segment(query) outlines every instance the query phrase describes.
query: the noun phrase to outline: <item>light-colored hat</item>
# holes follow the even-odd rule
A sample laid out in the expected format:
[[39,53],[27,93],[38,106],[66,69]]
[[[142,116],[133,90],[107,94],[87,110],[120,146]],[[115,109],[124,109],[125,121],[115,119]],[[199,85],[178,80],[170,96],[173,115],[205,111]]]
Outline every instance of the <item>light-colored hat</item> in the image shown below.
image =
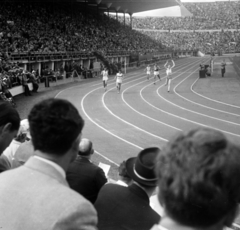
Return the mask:
[[24,133],[28,136],[27,137],[31,139],[30,130],[28,119],[23,119],[25,120],[21,120],[20,125],[19,131],[18,132],[18,136],[20,133]]

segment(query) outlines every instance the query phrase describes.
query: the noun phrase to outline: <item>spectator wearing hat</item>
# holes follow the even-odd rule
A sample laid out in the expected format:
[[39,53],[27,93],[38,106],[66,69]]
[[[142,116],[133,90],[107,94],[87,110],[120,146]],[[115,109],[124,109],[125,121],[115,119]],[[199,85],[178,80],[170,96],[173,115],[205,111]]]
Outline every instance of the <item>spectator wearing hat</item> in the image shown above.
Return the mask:
[[81,140],[79,147],[78,155],[75,161],[71,163],[67,172],[67,180],[71,188],[83,196],[87,199],[92,203],[96,201],[98,194],[103,185],[108,181],[105,175],[103,170],[99,167],[92,163],[91,159],[94,153],[93,144],[89,139],[85,138]]
[[240,195],[240,146],[230,142],[221,132],[207,128],[198,128],[185,133],[181,133],[167,143],[167,144],[162,150],[157,159],[157,166],[156,171],[158,178],[158,188],[159,186],[158,198],[164,209],[160,223],[152,228],[152,230],[177,230],[188,229],[195,230],[200,229],[215,230],[224,229],[231,226],[238,212],[238,206]]
[[96,202],[95,203],[95,207],[98,213],[99,223],[99,230],[112,229],[118,228],[119,229],[144,230],[149,229],[160,220],[160,216],[151,208],[149,199],[155,190],[157,183],[157,178],[155,174],[155,166],[156,158],[161,150],[157,148],[146,148],[139,153],[137,157],[129,158],[126,162],[126,167],[128,175],[132,178],[133,181],[131,185],[127,187],[116,184],[106,184],[100,191]]
[[27,138],[27,134],[29,131],[29,125],[26,125],[26,121],[24,121],[28,119],[25,119],[20,122],[20,127],[17,136],[12,140],[11,144],[7,147],[3,153],[8,159],[11,165],[11,168],[13,162],[14,156],[17,150],[20,146],[21,144],[25,142]]
[[96,230],[97,220],[96,212],[92,204],[79,194],[69,188],[66,178],[66,172],[70,164],[76,157],[83,127],[84,122],[78,111],[70,102],[60,99],[47,99],[35,105],[30,112],[28,119],[30,126],[30,131],[34,148],[34,155],[22,166],[4,173],[0,177],[0,222],[3,229],[13,230],[18,229],[30,230],[55,229],[72,229],[76,230],[81,229]]
[[4,102],[0,102],[0,173],[10,168],[11,167],[10,163],[8,159],[5,155],[1,155],[4,151],[10,144],[13,139],[17,134],[19,129],[20,123],[20,118],[18,112],[8,103]]

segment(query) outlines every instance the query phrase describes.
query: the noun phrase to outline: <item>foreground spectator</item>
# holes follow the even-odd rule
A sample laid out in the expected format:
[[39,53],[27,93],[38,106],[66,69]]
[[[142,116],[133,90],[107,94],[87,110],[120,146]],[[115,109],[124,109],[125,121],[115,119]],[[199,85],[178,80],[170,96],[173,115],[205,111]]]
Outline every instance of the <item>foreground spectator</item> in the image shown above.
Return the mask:
[[[4,151],[10,144],[13,139],[17,134],[19,129],[20,123],[20,118],[18,112],[8,103],[4,102],[0,102],[0,173],[10,168],[12,166],[11,165],[8,159],[5,155],[1,155]],[[1,206],[0,204],[0,208],[1,210]]]
[[34,155],[22,166],[16,169],[10,170],[0,175],[0,222],[3,229],[13,230],[20,229],[28,230],[57,229],[86,229],[91,230],[96,229],[97,219],[96,212],[90,202],[74,191],[69,188],[65,178],[65,172],[69,166],[70,162],[76,158],[78,151],[78,147],[84,122],[77,110],[72,104],[67,101],[58,99],[49,99],[41,102],[32,109],[28,117],[33,145],[35,150]]
[[8,159],[12,168],[12,163],[16,152],[18,148],[19,148],[21,144],[25,142],[27,138],[27,134],[29,127],[28,127],[24,125],[25,121],[26,120],[24,120],[20,122],[20,127],[18,131],[17,135],[12,141],[8,147],[7,147],[3,153]]
[[127,187],[116,184],[106,184],[100,191],[95,206],[98,213],[99,223],[99,230],[113,229],[120,229],[143,230],[149,229],[160,220],[160,216],[149,206],[149,198],[153,193],[156,188],[157,183],[157,179],[154,171],[155,167],[156,158],[160,151],[158,148],[147,148],[139,153],[138,157],[129,158],[126,162],[126,167],[128,175],[132,178],[133,181],[131,185]]
[[218,131],[206,128],[200,128],[188,132],[187,134],[182,133],[168,143],[159,155],[156,172],[159,179],[158,183],[159,189],[158,199],[164,208],[164,213],[158,226],[153,227],[152,230],[167,229],[171,230],[190,229],[224,229],[224,227],[230,227],[237,213],[240,194],[240,147],[228,141],[224,135]]
[[82,139],[80,143],[79,148],[78,155],[75,161],[71,163],[67,172],[67,180],[71,188],[83,196],[87,199],[92,203],[96,201],[98,194],[103,185],[108,181],[102,169],[91,162],[91,159],[94,153],[93,145],[91,141],[87,139]]

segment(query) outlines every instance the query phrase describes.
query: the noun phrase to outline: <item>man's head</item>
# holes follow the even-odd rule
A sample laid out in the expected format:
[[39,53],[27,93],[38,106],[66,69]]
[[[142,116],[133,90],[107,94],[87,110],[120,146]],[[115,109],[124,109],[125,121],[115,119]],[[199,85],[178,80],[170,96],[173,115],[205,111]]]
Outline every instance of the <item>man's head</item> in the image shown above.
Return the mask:
[[0,154],[8,147],[12,140],[17,134],[19,129],[20,123],[20,118],[18,112],[8,103],[4,102],[0,102]]
[[132,180],[136,182],[142,186],[155,188],[157,184],[157,178],[155,172],[156,163],[156,159],[160,152],[160,149],[155,147],[151,147],[153,148],[147,148],[143,150],[139,153],[137,157],[129,158],[126,162],[126,167],[127,173],[132,179]]
[[240,195],[240,148],[228,141],[224,135],[218,131],[206,128],[200,128],[185,133],[181,133],[169,142],[162,150],[158,157],[156,172],[158,177],[159,193],[159,199],[165,209],[166,214],[181,225],[193,227],[209,227],[220,223],[227,226],[231,224],[235,216]]
[[82,130],[84,125],[84,121],[75,107],[69,102],[65,100],[59,99],[47,99],[35,105],[32,109],[28,117],[28,119],[30,126],[30,132],[34,149],[43,152],[43,153],[57,157],[61,157],[70,151],[72,155],[73,159],[75,159],[78,151],[78,147],[81,135]]
[[88,139],[85,138],[81,139],[81,141],[79,145],[79,150],[78,155],[87,157],[91,156],[94,152],[93,145],[91,141]]

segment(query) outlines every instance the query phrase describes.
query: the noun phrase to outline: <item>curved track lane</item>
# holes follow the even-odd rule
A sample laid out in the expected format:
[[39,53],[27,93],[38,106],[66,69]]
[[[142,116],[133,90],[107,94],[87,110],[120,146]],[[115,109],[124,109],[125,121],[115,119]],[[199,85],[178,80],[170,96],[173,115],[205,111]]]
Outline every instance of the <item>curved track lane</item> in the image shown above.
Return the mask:
[[[58,96],[69,100],[78,108],[85,121],[85,125],[83,136],[90,138],[94,144],[94,148],[101,154],[118,163],[125,159],[136,155],[143,148],[151,146],[159,146],[160,148],[177,132],[186,131],[198,126],[208,126],[223,131],[233,140],[240,141],[240,109],[228,106],[214,101],[215,99],[210,100],[193,92],[192,88],[198,78],[198,68],[203,58],[189,58],[176,61],[171,88],[171,92],[167,93],[165,85],[165,70],[161,69],[161,81],[154,85],[151,78],[148,82],[143,70],[138,70],[126,75],[122,88],[121,94],[117,94],[115,87],[115,82],[110,78],[107,92],[103,91],[101,79],[96,79],[91,82],[62,91]],[[208,62],[209,58],[205,58],[204,61]]]

